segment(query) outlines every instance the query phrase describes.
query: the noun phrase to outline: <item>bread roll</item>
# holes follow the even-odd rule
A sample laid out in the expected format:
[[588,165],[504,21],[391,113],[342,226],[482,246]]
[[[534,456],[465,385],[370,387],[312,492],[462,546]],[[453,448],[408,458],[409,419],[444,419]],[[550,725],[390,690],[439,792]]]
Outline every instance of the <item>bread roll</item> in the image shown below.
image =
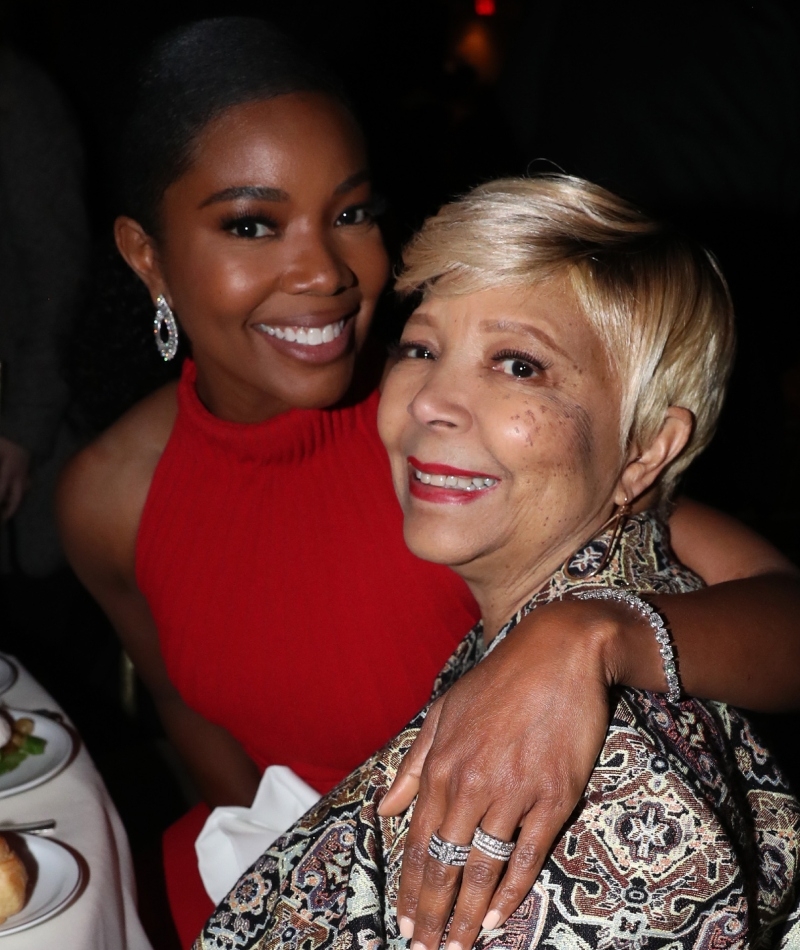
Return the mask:
[[28,877],[27,872],[19,857],[12,851],[4,837],[0,836],[0,925],[11,915],[18,913],[23,907],[25,903]]

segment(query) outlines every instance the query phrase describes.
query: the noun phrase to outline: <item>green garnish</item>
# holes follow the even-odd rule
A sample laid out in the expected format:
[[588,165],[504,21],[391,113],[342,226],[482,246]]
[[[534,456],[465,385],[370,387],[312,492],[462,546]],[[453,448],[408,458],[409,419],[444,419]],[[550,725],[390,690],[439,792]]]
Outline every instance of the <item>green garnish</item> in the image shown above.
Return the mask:
[[[12,739],[0,751],[0,775],[7,773],[15,769],[30,755],[40,755],[44,752],[47,741],[41,738],[15,729]],[[24,724],[30,729],[34,725],[28,719]]]

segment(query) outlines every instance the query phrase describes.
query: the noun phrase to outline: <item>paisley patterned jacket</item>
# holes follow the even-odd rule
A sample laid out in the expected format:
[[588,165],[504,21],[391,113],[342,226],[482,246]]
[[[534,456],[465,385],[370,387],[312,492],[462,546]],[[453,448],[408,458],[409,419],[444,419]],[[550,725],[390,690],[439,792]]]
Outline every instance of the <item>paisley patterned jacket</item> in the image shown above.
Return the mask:
[[[800,918],[796,892],[800,854],[800,804],[743,716],[723,704],[690,700],[671,705],[663,695],[624,688],[617,693],[606,741],[580,806],[561,835],[528,897],[501,929],[482,932],[476,945],[483,950],[548,948],[622,950],[732,950],[736,948],[800,948]],[[394,912],[404,841],[413,809],[396,818],[380,818],[375,811],[424,718],[425,709],[400,734],[326,796],[255,862],[209,919],[193,950],[277,950],[281,948],[375,950],[408,946],[398,931]],[[498,635],[495,644],[528,612],[545,603],[596,586],[622,587],[647,592],[685,592],[701,586],[700,580],[673,559],[664,527],[651,513],[630,518],[605,568],[593,575],[610,542],[608,534],[592,541],[559,570]],[[480,624],[465,637],[434,684],[433,700],[484,656]]]

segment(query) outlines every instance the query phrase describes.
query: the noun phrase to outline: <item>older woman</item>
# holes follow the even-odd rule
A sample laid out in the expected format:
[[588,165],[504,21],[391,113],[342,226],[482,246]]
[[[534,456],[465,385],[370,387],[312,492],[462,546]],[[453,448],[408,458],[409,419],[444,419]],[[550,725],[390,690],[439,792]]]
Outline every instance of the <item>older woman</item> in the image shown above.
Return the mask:
[[[426,876],[439,885],[408,920],[396,920],[400,861],[412,813],[381,817],[377,809],[426,713],[329,794],[254,864],[210,920],[196,947],[397,946],[413,935],[415,947],[435,947],[442,936],[442,909],[460,886],[461,896],[445,937],[453,949],[469,946],[666,947],[796,945],[800,924],[792,914],[800,844],[800,806],[744,718],[725,705],[684,699],[670,637],[647,595],[697,589],[702,582],[673,557],[662,517],[680,473],[709,441],[719,412],[733,348],[732,312],[725,284],[709,254],[665,230],[601,188],[571,178],[497,181],[444,208],[410,245],[400,289],[422,294],[385,384],[379,418],[411,551],[427,560],[449,565],[466,581],[481,608],[482,620],[459,646],[433,687],[435,699],[493,649],[526,614],[547,603],[570,598],[602,598],[645,619],[649,633],[641,638],[642,667],[655,692],[626,689],[611,692],[610,721],[592,723],[603,745],[585,795],[547,856],[528,853],[526,862],[541,869],[535,886],[508,920],[494,908],[481,920],[470,897],[501,877],[517,829],[489,808],[471,843],[452,813],[430,838]],[[597,691],[613,686],[618,643],[592,635],[587,654],[598,671]],[[553,643],[542,647],[555,687],[577,674],[574,656]],[[537,821],[535,806],[524,822]]]

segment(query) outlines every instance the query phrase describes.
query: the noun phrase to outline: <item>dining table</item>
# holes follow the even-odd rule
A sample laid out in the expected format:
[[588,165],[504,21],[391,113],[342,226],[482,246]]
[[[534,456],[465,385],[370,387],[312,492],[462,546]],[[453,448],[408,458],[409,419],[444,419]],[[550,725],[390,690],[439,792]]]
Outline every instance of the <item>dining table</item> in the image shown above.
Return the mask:
[[[14,656],[2,655],[17,675],[12,684],[0,697],[0,703],[9,709],[31,711],[63,724],[72,739],[72,749],[61,770],[40,784],[0,798],[0,827],[54,818],[56,827],[46,835],[48,839],[64,847],[76,861],[66,858],[71,867],[78,865],[78,881],[73,892],[53,916],[17,932],[0,933],[0,950],[153,950],[137,914],[135,877],[128,840],[118,812],[94,763],[65,712]],[[15,923],[13,915],[6,922],[6,927]],[[31,841],[31,837],[21,836],[20,842]],[[15,836],[7,838],[13,844]]]

